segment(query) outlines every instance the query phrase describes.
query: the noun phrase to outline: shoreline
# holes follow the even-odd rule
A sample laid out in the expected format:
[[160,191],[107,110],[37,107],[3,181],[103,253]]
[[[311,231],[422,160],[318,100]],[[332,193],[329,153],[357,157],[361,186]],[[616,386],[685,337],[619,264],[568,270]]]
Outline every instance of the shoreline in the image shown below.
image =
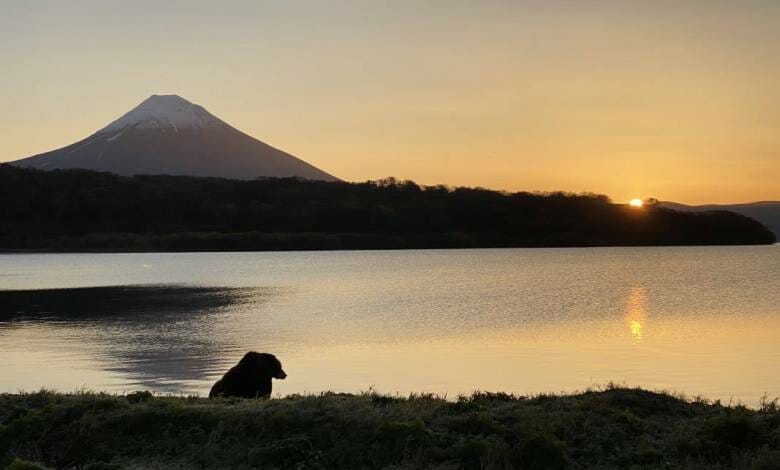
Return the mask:
[[380,248],[337,248],[261,249],[254,250],[240,249],[189,249],[104,249],[64,250],[42,249],[0,249],[0,255],[17,254],[112,254],[161,253],[274,253],[297,252],[352,252],[387,251],[391,252],[406,251],[430,251],[445,250],[449,251],[470,250],[500,250],[523,249],[582,249],[605,248],[684,248],[707,247],[749,247],[780,246],[780,242],[775,243],[755,244],[696,244],[684,245],[678,244],[666,245],[539,245],[499,246],[471,247],[441,247],[397,248],[392,247]]

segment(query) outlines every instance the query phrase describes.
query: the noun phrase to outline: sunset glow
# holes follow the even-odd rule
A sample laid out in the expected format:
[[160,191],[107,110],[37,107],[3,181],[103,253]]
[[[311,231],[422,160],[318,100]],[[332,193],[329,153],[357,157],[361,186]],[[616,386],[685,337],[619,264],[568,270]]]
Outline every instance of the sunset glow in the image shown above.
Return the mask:
[[643,206],[644,204],[642,200],[643,199],[636,198],[629,200],[629,204],[630,206],[638,208]]
[[141,0],[136,2],[5,2],[0,21],[0,55],[4,67],[0,79],[0,129],[4,130],[0,161],[11,161],[65,146],[92,133],[153,94],[177,94],[203,106],[238,129],[342,179],[356,182],[393,176],[426,184],[466,185],[511,191],[588,191],[625,201],[639,193],[688,204],[748,202],[779,199],[780,105],[780,61],[775,60],[780,39],[780,1],[723,2],[665,2],[663,8],[647,2],[487,2],[322,2],[230,2],[230,8],[199,0],[180,5]]

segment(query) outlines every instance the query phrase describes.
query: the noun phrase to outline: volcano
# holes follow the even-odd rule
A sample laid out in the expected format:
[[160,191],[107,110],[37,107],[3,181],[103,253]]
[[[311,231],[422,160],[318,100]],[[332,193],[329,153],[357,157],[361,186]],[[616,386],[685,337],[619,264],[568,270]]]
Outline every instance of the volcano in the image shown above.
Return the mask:
[[213,115],[201,106],[192,103],[177,95],[153,95],[132,110],[90,136],[69,146],[12,162],[13,165],[44,170],[63,169],[86,169],[113,173],[121,175],[158,174],[221,177],[235,179],[247,179],[275,177],[295,177],[312,180],[339,181],[335,177],[290,154],[275,148],[236,129]]

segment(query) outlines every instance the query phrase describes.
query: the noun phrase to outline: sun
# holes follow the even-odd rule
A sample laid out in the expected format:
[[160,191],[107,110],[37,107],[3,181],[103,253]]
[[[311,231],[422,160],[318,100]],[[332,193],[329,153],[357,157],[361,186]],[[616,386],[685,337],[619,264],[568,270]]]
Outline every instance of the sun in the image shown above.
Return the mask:
[[636,198],[629,200],[629,205],[633,207],[637,207],[638,208],[643,206],[644,204],[642,200],[643,199]]

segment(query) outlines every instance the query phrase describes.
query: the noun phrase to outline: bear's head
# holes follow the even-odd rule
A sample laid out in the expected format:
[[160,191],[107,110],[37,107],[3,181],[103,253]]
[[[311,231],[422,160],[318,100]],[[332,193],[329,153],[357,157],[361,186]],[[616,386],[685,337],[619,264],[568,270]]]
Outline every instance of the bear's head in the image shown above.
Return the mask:
[[282,364],[273,354],[250,351],[240,360],[238,366],[245,371],[265,377],[280,379],[285,379],[287,375],[282,368]]

